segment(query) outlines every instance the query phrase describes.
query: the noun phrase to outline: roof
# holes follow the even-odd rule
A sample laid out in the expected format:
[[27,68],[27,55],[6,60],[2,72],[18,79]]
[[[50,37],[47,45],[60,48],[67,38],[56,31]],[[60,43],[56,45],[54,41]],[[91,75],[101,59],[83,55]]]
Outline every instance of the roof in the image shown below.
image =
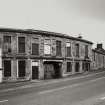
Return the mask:
[[81,41],[86,43],[93,44],[91,41],[85,40],[81,38],[73,37],[66,34],[59,33],[46,31],[41,30],[27,29],[21,29],[7,28],[0,28],[0,32],[14,32],[21,33],[34,34],[47,35],[55,36],[59,37],[68,38],[74,40]]
[[105,50],[103,49],[99,49],[95,48],[97,49],[93,49],[91,50],[97,53],[105,55]]

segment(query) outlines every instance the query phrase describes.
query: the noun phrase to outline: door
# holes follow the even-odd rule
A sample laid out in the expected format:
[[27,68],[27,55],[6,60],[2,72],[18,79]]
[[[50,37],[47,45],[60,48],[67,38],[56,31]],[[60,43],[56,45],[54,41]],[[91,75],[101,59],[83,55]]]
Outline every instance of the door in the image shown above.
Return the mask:
[[38,70],[38,66],[32,66],[32,79],[38,79],[39,74]]

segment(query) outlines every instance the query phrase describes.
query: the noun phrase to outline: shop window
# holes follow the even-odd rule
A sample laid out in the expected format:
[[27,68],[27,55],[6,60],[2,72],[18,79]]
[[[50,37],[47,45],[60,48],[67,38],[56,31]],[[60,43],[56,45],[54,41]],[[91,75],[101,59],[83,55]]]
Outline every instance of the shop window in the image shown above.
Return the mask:
[[67,72],[71,72],[72,70],[72,66],[71,62],[67,62]]
[[5,36],[3,37],[4,43],[4,52],[10,53],[11,51],[11,36]]
[[39,44],[36,43],[32,43],[32,55],[39,55]]
[[18,37],[18,49],[19,53],[25,53],[25,37]]
[[20,77],[24,77],[25,75],[26,64],[25,60],[22,60],[18,61],[18,76]]
[[72,43],[68,42],[66,44],[66,56],[69,57],[71,56],[71,44]]
[[61,48],[61,41],[58,41],[57,39],[56,44],[56,54],[57,56],[61,56],[62,55]]
[[4,77],[10,77],[11,75],[11,61],[9,60],[4,60]]

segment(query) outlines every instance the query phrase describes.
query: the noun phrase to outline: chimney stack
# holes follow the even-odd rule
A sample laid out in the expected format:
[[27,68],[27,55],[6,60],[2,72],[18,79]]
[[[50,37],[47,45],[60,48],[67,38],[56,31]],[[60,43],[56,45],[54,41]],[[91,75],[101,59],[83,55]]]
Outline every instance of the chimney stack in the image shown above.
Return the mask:
[[101,43],[99,44],[97,44],[97,49],[102,49],[103,48],[103,44]]

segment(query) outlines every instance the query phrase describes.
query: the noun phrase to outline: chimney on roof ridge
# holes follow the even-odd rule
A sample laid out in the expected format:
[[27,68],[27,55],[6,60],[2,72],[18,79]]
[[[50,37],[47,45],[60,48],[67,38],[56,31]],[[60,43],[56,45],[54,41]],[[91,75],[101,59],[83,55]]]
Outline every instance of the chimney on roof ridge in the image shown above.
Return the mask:
[[103,45],[104,44],[101,43],[97,44],[97,49],[103,49]]
[[78,38],[82,39],[82,36],[78,36]]
[[77,34],[79,35],[78,38],[82,39],[83,38],[81,33]]

